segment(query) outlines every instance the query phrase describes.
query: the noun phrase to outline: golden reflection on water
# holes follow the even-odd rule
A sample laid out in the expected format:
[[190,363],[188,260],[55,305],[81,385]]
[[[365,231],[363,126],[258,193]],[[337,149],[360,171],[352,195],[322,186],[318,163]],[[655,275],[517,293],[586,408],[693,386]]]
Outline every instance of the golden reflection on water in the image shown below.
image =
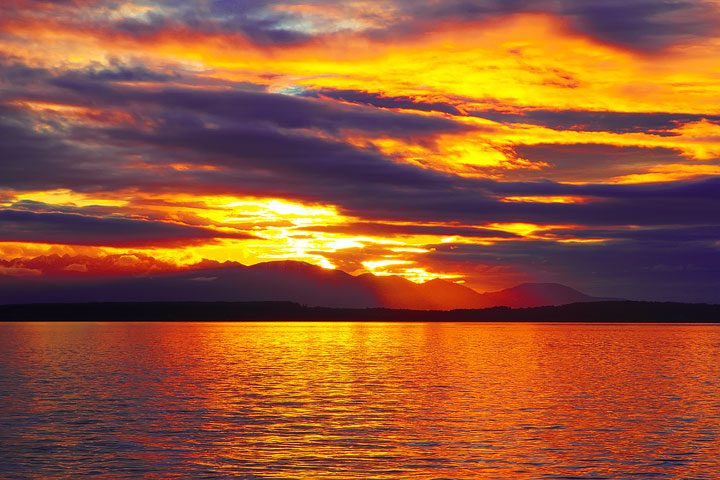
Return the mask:
[[0,478],[73,478],[85,475],[113,478],[439,479],[512,478],[716,478],[720,468],[720,327],[711,325],[310,323],[276,323],[114,324],[6,324],[0,326],[0,434]]

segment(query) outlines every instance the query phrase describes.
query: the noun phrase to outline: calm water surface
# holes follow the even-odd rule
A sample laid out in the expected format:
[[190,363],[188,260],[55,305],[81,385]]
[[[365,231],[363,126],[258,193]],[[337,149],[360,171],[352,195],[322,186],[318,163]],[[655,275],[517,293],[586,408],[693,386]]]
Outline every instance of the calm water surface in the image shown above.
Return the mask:
[[707,325],[398,324],[304,323],[211,324],[77,323],[0,324],[0,478],[74,479],[79,478],[411,479],[719,479],[720,475],[720,327]]

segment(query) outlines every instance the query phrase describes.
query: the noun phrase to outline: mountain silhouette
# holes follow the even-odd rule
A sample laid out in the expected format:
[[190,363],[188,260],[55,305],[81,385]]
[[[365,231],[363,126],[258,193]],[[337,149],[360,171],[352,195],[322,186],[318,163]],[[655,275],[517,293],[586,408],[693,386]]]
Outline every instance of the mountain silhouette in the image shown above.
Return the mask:
[[482,308],[494,306],[504,306],[520,308],[550,305],[554,306],[580,302],[614,301],[623,299],[613,298],[594,297],[582,293],[570,287],[556,283],[524,283],[517,286],[499,291],[480,294],[483,299],[484,305],[473,308]]
[[275,261],[246,266],[236,263],[226,264],[209,263],[207,268],[195,268],[191,270],[140,276],[126,276],[14,277],[0,274],[0,304],[69,302],[145,302],[202,301],[206,302],[289,301],[304,305],[343,308],[365,308],[378,307],[423,310],[441,310],[483,308],[495,306],[526,307],[606,300],[612,300],[588,296],[565,285],[546,283],[535,284],[529,283],[496,292],[480,293],[461,285],[438,279],[419,284],[398,276],[376,276],[369,274],[354,276],[339,270],[326,269],[303,262],[291,261]]

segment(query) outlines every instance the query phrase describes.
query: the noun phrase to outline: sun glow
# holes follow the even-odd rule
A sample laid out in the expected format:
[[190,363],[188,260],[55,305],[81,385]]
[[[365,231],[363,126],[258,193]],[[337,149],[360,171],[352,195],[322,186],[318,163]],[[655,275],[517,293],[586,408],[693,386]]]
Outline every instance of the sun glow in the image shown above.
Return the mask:
[[452,280],[461,279],[465,276],[461,274],[431,272],[424,268],[417,266],[405,267],[415,262],[400,260],[379,260],[375,261],[367,261],[362,263],[368,272],[376,276],[400,276],[415,283],[423,283],[435,279],[439,279]]
[[399,265],[411,263],[409,261],[399,260],[378,260],[376,261],[366,261],[361,263],[371,272],[376,275],[391,275],[389,273],[382,271],[383,268],[392,265]]

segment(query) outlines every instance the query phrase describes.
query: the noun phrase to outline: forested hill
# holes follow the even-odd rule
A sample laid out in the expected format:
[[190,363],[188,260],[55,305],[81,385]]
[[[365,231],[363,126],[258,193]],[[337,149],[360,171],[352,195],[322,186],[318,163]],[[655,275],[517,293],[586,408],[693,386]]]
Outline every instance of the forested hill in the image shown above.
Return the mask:
[[0,320],[9,321],[254,321],[343,321],[424,322],[629,322],[652,323],[675,322],[708,323],[720,322],[720,305],[661,302],[617,301],[604,301],[526,308],[499,307],[445,311],[388,309],[383,308],[352,309],[308,307],[292,302],[147,302],[81,303],[6,305],[0,305]]

